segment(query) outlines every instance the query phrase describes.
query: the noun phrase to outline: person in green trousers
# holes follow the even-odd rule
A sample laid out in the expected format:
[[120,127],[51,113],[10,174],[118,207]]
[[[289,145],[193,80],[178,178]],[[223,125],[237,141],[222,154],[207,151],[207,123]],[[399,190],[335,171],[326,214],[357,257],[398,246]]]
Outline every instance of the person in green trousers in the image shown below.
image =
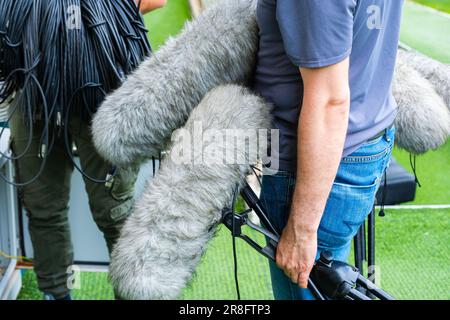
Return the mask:
[[[37,276],[38,285],[46,300],[71,300],[70,279],[73,253],[68,216],[71,179],[74,166],[66,151],[64,136],[51,131],[58,129],[50,126],[49,136],[57,137],[46,157],[46,162],[42,172],[33,183],[19,187],[19,196],[29,219],[29,228],[34,254],[34,270]],[[113,182],[108,188],[105,183],[96,183],[86,178],[84,180],[93,219],[103,234],[110,253],[119,236],[121,227],[131,211],[133,204],[134,187],[139,167],[117,168]],[[42,135],[45,125],[43,120],[34,121],[31,144],[29,140],[29,128],[26,124],[24,114],[17,107],[9,122],[12,134],[11,147],[15,155],[24,155],[15,161],[17,183],[23,183],[32,180],[40,170],[42,159]],[[82,171],[92,178],[105,179],[111,171],[112,164],[106,162],[97,152],[93,144],[89,121],[74,116],[66,126],[71,140],[76,147]],[[165,5],[165,0],[142,0],[140,8],[143,14]]]

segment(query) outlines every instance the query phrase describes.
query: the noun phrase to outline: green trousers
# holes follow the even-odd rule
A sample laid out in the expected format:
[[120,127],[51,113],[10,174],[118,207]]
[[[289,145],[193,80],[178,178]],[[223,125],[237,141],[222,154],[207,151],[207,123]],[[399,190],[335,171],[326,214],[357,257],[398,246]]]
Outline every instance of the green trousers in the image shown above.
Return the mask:
[[[36,181],[20,189],[20,197],[29,218],[29,229],[34,251],[34,269],[37,277],[40,290],[47,294],[51,294],[57,298],[62,298],[70,292],[67,283],[69,275],[67,270],[73,263],[73,251],[68,220],[68,209],[71,176],[74,169],[71,161],[67,154],[62,134],[55,139],[54,144],[47,157],[47,162],[42,173]],[[139,168],[119,169],[111,188],[106,188],[105,184],[94,183],[87,179],[84,180],[93,219],[103,234],[110,252],[119,235],[122,224],[131,211],[133,203],[134,186]],[[24,123],[22,115],[17,111],[11,122],[12,142],[12,149],[16,155],[26,154],[16,161],[16,181],[25,182],[34,177],[39,170],[42,160],[39,154],[42,145],[41,138],[43,124],[38,121],[34,125],[31,143],[28,148],[29,132],[28,128]],[[69,127],[70,137],[76,145],[81,167],[86,174],[97,179],[104,180],[111,169],[111,165],[101,158],[96,151],[92,142],[89,124],[74,117]]]

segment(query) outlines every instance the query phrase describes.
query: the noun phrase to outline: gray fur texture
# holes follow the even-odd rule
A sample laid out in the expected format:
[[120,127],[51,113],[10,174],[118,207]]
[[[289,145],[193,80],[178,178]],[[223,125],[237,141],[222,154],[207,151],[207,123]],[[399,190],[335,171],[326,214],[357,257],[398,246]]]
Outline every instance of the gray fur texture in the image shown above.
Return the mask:
[[107,97],[94,118],[92,126],[95,147],[103,157],[116,165],[123,166],[158,154],[164,147],[172,132],[184,124],[193,108],[197,106],[206,93],[218,85],[235,83],[240,84],[247,81],[253,70],[257,46],[257,26],[254,11],[254,1],[244,0],[222,0],[207,9],[195,20],[187,23],[181,33],[176,38],[172,38],[151,57],[142,64],[134,74],[130,75],[121,88]]
[[396,74],[393,84],[393,92],[398,105],[398,114],[396,120],[396,139],[398,146],[414,154],[421,154],[436,149],[446,142],[450,134],[450,113],[441,97],[434,90],[432,84],[410,65],[410,60],[405,55],[401,55],[397,63]]
[[424,77],[431,83],[434,89],[443,99],[450,111],[450,65],[446,64],[440,62],[430,58],[420,53],[412,51],[399,50],[399,59],[402,61],[407,61],[408,65],[409,65],[415,69]]
[[[235,148],[230,144],[223,145],[213,138],[203,142],[204,162],[209,156],[206,151],[212,148],[234,150],[238,155],[250,157],[247,164],[220,164],[209,162],[198,164],[192,163],[181,165],[174,160],[180,151],[181,143],[174,142],[168,154],[163,160],[157,176],[149,182],[143,195],[137,202],[134,211],[124,225],[120,239],[112,253],[110,269],[110,279],[120,296],[127,299],[176,299],[191,278],[209,241],[215,232],[215,227],[220,221],[222,208],[230,204],[234,187],[242,183],[249,170],[249,164],[256,164],[260,146],[249,147],[246,154],[245,148]],[[233,84],[214,88],[192,112],[184,128],[193,135],[195,123],[201,123],[204,129],[237,129],[256,130],[270,127],[269,108],[261,98],[253,95],[245,88]],[[177,142],[180,135],[175,132],[173,138]]]

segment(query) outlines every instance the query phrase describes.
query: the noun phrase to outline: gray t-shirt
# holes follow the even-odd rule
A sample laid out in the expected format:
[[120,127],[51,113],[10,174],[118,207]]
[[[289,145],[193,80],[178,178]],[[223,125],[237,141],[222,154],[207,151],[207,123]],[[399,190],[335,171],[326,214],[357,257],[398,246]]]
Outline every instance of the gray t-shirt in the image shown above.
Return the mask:
[[335,64],[350,56],[350,78],[351,101],[349,125],[343,156],[349,155],[369,139],[392,124],[396,115],[396,104],[392,95],[391,86],[397,54],[403,0],[258,0],[257,16],[260,33],[260,41],[257,65],[254,78],[254,89],[273,104],[274,126],[280,130],[279,153],[272,149],[272,157],[278,157],[280,170],[295,171],[296,167],[298,119],[303,95],[303,85],[298,67],[317,68]]

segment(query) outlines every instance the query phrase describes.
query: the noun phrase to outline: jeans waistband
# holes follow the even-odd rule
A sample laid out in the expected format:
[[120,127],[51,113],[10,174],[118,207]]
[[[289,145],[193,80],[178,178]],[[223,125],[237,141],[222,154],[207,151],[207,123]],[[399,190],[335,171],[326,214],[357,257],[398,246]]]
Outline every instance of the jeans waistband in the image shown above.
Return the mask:
[[391,130],[394,126],[394,124],[392,124],[389,126],[385,129],[384,129],[368,140],[368,142],[375,140],[381,137]]

